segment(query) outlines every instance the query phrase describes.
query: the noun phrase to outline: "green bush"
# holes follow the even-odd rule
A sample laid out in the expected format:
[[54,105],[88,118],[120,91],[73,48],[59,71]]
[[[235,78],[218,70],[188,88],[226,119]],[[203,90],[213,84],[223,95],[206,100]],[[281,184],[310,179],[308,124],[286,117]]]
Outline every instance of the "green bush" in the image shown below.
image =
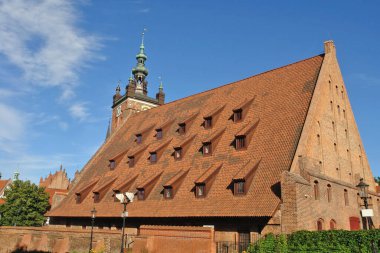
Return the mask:
[[262,253],[264,252],[272,253],[329,253],[333,252],[338,253],[345,253],[349,252],[354,253],[368,253],[379,252],[380,246],[380,230],[351,231],[339,230],[335,230],[331,231],[299,231],[289,235],[277,235],[269,234],[248,247],[247,253]]

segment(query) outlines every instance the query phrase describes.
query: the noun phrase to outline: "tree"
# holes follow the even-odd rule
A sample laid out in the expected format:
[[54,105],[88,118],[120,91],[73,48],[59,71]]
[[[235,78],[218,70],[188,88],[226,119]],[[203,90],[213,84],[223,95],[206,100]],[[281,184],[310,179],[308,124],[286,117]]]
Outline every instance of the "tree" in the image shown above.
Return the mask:
[[1,216],[0,221],[0,225],[11,226],[42,226],[45,219],[43,215],[49,208],[49,196],[44,190],[44,188],[38,186],[28,181],[15,180],[5,192],[5,198],[6,202],[2,205],[0,205],[0,210]]

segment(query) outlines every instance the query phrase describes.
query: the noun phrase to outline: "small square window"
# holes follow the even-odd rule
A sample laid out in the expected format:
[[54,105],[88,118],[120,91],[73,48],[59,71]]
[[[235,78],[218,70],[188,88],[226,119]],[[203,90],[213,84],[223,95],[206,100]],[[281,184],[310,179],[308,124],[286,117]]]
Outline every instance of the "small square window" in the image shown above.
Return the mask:
[[212,128],[212,117],[208,117],[204,119],[204,128],[207,129]]
[[235,139],[235,141],[236,149],[239,150],[244,149],[246,146],[246,136],[237,136]]
[[144,189],[139,189],[137,192],[137,196],[138,200],[144,200],[145,198],[145,193]]
[[163,137],[163,133],[162,129],[157,129],[156,132],[156,138],[158,139],[162,139]]
[[204,143],[203,146],[202,151],[203,149],[203,155],[211,155],[212,151],[211,148],[211,146],[212,148],[211,143]]
[[173,191],[172,187],[168,187],[164,188],[164,198],[167,199],[172,199],[173,197]]
[[135,159],[132,155],[132,157],[129,157],[129,159],[128,163],[130,168],[134,167],[135,163]]
[[143,135],[140,134],[136,135],[136,142],[139,144],[143,143],[142,142],[142,136]]
[[242,120],[243,116],[242,109],[237,109],[239,110],[235,110],[234,113],[234,118],[233,116],[234,122],[238,122]]
[[97,203],[100,201],[100,194],[97,192],[95,192],[93,198],[94,198],[94,202]]
[[241,195],[245,193],[245,188],[244,190],[245,182],[246,181],[237,181],[239,182],[235,182],[234,185],[234,194],[237,195]]
[[200,185],[196,185],[196,197],[199,198],[204,197],[205,195],[205,184],[198,184]]
[[180,125],[179,123],[179,129],[178,130],[179,134],[185,134],[186,130],[186,124],[185,123],[181,123]]
[[81,200],[81,195],[80,194],[76,194],[76,204],[80,204]]
[[150,158],[149,158],[151,163],[156,163],[157,161],[157,153],[155,152],[151,153],[150,154]]
[[115,169],[116,165],[116,162],[114,160],[110,160],[110,162],[109,166],[111,170]]
[[176,148],[174,152],[174,156],[175,160],[180,160],[182,157],[182,148]]

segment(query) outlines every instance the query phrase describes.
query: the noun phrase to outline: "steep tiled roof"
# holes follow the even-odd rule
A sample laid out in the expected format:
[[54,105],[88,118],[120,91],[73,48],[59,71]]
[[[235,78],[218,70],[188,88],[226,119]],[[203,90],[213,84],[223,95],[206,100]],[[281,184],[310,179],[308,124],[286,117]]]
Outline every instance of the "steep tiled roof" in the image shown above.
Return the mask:
[[[212,216],[271,216],[280,202],[279,197],[273,192],[271,187],[279,182],[281,173],[289,169],[295,153],[323,60],[325,55],[319,55],[314,57],[188,97],[145,111],[132,115],[106,142],[83,170],[81,180],[73,188],[58,207],[49,212],[48,216],[87,216],[94,205],[100,217],[119,217],[123,206],[115,202],[109,194],[96,204],[89,195],[78,204],[75,201],[75,192],[84,187],[95,177],[101,177],[110,172],[108,159],[115,156],[124,150],[139,151],[140,157],[133,168],[129,168],[125,158],[120,163],[111,173],[119,177],[109,189],[110,194],[113,188],[122,182],[119,178],[128,178],[129,174],[138,173],[134,189],[162,171],[153,188],[145,200],[137,200],[128,205],[129,217],[189,217]],[[248,192],[243,196],[236,197],[228,188],[234,177],[240,176],[239,172],[250,161],[261,161],[256,169]],[[195,181],[213,165],[224,163],[215,176],[211,187],[204,198],[195,198],[193,190]],[[237,133],[244,130],[245,125],[258,122],[251,140],[245,150],[236,150],[232,144]],[[189,169],[172,200],[168,201],[163,198],[163,186],[180,171]],[[217,147],[210,156],[203,156],[200,150],[203,141],[217,131],[225,128],[223,134],[218,137]],[[135,135],[150,127],[160,126],[170,119],[175,121],[165,131],[163,139],[157,140],[154,131],[144,132],[143,144],[137,144]],[[172,145],[167,145],[158,161],[153,164],[149,162],[149,145],[155,146],[165,142],[172,138]],[[175,160],[173,156],[173,147],[187,138],[186,136],[194,136],[181,160]],[[218,114],[218,119],[209,130],[202,127],[205,115],[224,105],[223,109]],[[231,115],[238,106],[243,107],[244,118],[238,122],[231,121]],[[191,119],[191,124],[187,125],[185,137],[177,132],[178,125]]]

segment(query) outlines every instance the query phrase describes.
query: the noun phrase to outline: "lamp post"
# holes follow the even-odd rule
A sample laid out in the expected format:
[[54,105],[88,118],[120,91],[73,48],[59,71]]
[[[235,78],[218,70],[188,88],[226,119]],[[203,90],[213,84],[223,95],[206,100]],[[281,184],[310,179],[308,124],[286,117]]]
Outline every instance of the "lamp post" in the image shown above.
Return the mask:
[[124,234],[125,224],[125,220],[128,215],[128,213],[126,207],[129,202],[133,202],[134,197],[134,193],[130,192],[125,192],[127,193],[120,193],[116,194],[117,199],[119,199],[121,204],[123,204],[122,220],[123,220],[122,228],[121,243],[121,248],[120,253],[123,253],[124,251]]
[[[368,189],[369,185],[365,183],[363,178],[361,178],[359,184],[356,186],[358,190],[360,198],[363,199],[364,205],[366,210],[367,208],[368,210]],[[365,217],[366,222],[367,226],[367,230],[369,225],[368,221],[368,217]]]
[[91,231],[90,242],[89,253],[91,253],[92,249],[93,234],[93,230],[96,214],[97,210],[96,212],[95,206],[91,211]]

